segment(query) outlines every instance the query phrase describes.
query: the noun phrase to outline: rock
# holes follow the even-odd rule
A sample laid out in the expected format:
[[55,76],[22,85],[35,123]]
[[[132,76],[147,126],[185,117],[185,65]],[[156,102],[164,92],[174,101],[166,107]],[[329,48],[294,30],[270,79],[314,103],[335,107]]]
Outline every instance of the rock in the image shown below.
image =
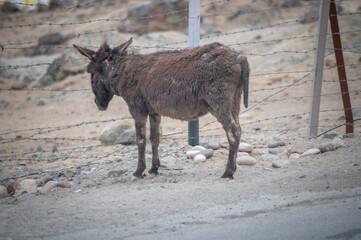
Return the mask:
[[48,182],[38,191],[42,194],[46,194],[52,190],[54,188],[58,186],[58,182],[56,181],[50,181]]
[[316,148],[313,148],[306,151],[307,152],[302,153],[300,157],[304,157],[307,156],[321,153],[321,152],[320,150]]
[[46,73],[48,65],[40,64],[46,62],[51,62],[60,56],[60,54],[56,54],[47,56],[27,57],[21,57],[8,59],[6,58],[1,58],[1,67],[10,66],[15,66],[32,65],[30,73],[28,68],[19,68],[11,69],[13,68],[5,69],[0,71],[0,77],[12,80],[19,81],[12,84],[14,88],[21,88],[27,86],[31,82],[36,81],[43,77]]
[[238,149],[238,151],[243,152],[252,152],[253,148],[254,147],[250,144],[246,143],[240,143]]
[[272,141],[274,142],[270,142],[268,145],[268,148],[276,148],[281,146],[285,146],[285,143],[282,141]]
[[49,5],[49,10],[57,8],[64,8],[64,7],[73,5],[74,0],[50,0]]
[[327,133],[323,135],[323,138],[328,139],[333,139],[339,135],[335,134],[332,133],[328,134],[327,134]]
[[27,177],[21,178],[15,179],[17,180],[10,182],[12,181],[8,181],[6,187],[7,185],[7,191],[9,195],[13,195],[15,192],[17,188],[19,183],[25,179],[29,179],[30,178],[28,175]]
[[275,149],[271,149],[273,148],[269,149],[269,154],[277,155],[277,150]]
[[63,50],[61,48],[57,48],[56,45],[59,45],[64,43],[70,39],[75,37],[77,35],[73,34],[64,35],[60,33],[49,33],[40,37],[38,41],[38,45],[39,47],[31,49],[29,53],[30,56],[47,55],[58,53]]
[[259,157],[259,161],[274,161],[279,160],[279,157],[275,155],[271,154],[264,154]]
[[47,76],[44,76],[34,82],[31,86],[33,88],[39,88],[51,85],[52,84],[55,82],[51,76],[45,75]]
[[100,139],[101,143],[105,145],[118,144],[134,144],[136,141],[136,134],[134,128],[133,128],[129,125],[122,124],[120,121],[116,121],[105,126],[101,134]]
[[40,187],[44,186],[47,182],[52,181],[53,179],[50,175],[46,175],[44,176],[43,176],[39,179],[37,179],[37,186]]
[[58,181],[57,184],[58,187],[65,188],[71,188],[71,184],[69,182],[65,181]]
[[335,146],[337,148],[344,147],[346,146],[344,142],[341,138],[335,137],[337,138],[334,138],[332,142]]
[[242,113],[244,114],[240,114],[239,118],[242,119],[247,120],[251,120],[253,117],[253,115],[249,113]]
[[5,198],[9,195],[8,194],[6,187],[2,185],[0,185],[0,199]]
[[220,145],[220,143],[218,139],[210,139],[207,144],[209,148],[215,150],[219,149]]
[[14,180],[11,178],[2,178],[4,179],[0,179],[0,185],[2,185],[6,187],[7,187],[14,183]]
[[[181,19],[188,16],[188,12],[183,10],[188,8],[188,2],[179,0],[175,1],[169,1],[159,0],[161,1],[156,1],[129,9],[127,17],[129,20],[127,24],[123,24],[122,31],[129,30],[129,28],[134,32],[141,35],[145,33],[153,32],[157,31],[176,30],[182,31],[188,26],[186,21],[174,22],[174,18],[175,19]],[[165,13],[169,12],[173,12],[175,13],[170,15],[166,14],[161,14],[156,18],[146,18],[160,13]],[[131,20],[135,18],[143,18],[143,20]],[[164,24],[165,22],[169,23],[173,21],[174,23],[168,24]]]
[[353,138],[354,137],[354,133],[345,133],[347,134],[343,134],[342,136],[344,139],[347,138]]
[[261,127],[259,126],[256,126],[252,127],[252,130],[256,131],[260,131],[261,129]]
[[193,159],[196,155],[200,153],[200,151],[198,150],[190,150],[186,152],[187,158]]
[[20,90],[26,87],[28,83],[27,81],[22,80],[18,80],[16,81],[11,84],[11,89],[18,90]]
[[194,162],[198,163],[201,162],[205,162],[207,158],[202,154],[197,154],[194,158]]
[[107,177],[118,177],[122,175],[128,171],[126,170],[112,170],[110,171],[109,171],[107,175],[109,176]]
[[22,6],[21,4],[17,4],[17,1],[15,0],[8,0],[6,1],[2,1],[3,5],[1,6],[0,4],[0,8],[1,12],[6,13],[14,13],[22,10]]
[[63,173],[65,177],[69,179],[74,177],[75,176],[75,172],[71,170],[65,170]]
[[289,162],[288,160],[276,160],[278,161],[274,161],[272,164],[272,167],[276,168],[280,168],[290,163]]
[[334,143],[330,142],[326,142],[328,143],[322,143],[319,148],[321,152],[322,153],[330,151],[333,151],[337,149]]
[[38,42],[38,46],[51,45],[57,45],[61,44],[70,39],[73,35],[63,35],[60,33],[47,33],[39,38]]
[[214,150],[210,149],[205,149],[207,150],[202,150],[198,153],[204,155],[207,159],[212,157],[214,153]]
[[200,145],[197,145],[191,148],[193,149],[190,150],[195,151],[199,151],[206,150],[206,148]]
[[37,184],[35,180],[33,179],[24,179],[18,184],[14,194],[14,196],[19,196],[25,193],[36,193],[37,191]]
[[300,158],[300,154],[296,153],[292,153],[289,157],[291,159],[296,159]]
[[254,157],[248,156],[239,156],[241,157],[237,157],[236,161],[238,165],[246,165],[250,166],[251,165],[255,165],[256,163],[256,159],[252,158]]
[[53,146],[52,151],[53,153],[58,152],[58,150],[57,146]]

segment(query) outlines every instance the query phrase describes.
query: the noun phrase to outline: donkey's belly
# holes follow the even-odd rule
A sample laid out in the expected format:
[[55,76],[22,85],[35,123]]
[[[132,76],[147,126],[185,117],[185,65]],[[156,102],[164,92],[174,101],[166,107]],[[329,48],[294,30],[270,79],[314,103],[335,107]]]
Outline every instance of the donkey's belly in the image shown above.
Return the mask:
[[200,102],[190,102],[187,104],[173,104],[169,105],[169,104],[162,105],[156,104],[152,104],[153,111],[163,116],[165,116],[176,119],[187,121],[192,121],[197,119],[202,116],[203,116],[209,112],[209,106],[206,102],[202,101]]

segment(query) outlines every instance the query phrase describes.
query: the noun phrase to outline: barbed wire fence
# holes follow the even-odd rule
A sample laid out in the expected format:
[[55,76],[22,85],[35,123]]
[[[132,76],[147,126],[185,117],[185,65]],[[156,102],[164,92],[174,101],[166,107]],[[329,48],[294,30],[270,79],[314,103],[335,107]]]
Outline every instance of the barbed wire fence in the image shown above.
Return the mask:
[[[243,133],[242,139],[251,139],[263,143],[272,136],[290,141],[304,137],[307,126],[308,108],[308,101],[312,97],[308,94],[312,80],[312,73],[318,70],[310,69],[308,65],[301,68],[296,64],[295,68],[290,67],[279,71],[269,71],[265,72],[256,70],[251,72],[250,107],[242,111],[240,116]],[[75,147],[67,147],[55,150],[33,150],[21,152],[21,147],[15,152],[10,154],[1,152],[0,162],[11,161],[34,161],[38,159],[45,159],[49,162],[72,159],[85,160],[87,165],[96,164],[103,160],[120,155],[126,146],[105,146],[99,143],[99,137],[68,137],[66,131],[83,132],[79,129],[96,124],[104,124],[116,121],[129,120],[129,116],[102,120],[98,120],[69,124],[65,123],[58,126],[43,126],[28,128],[12,129],[8,131],[0,132],[0,149],[5,149],[9,146],[19,146],[23,142],[40,142],[52,145],[59,142],[77,143]],[[265,58],[264,62],[268,61],[268,57],[280,55],[287,59],[296,55],[304,56],[308,54],[313,54],[315,48],[301,49],[291,49],[296,41],[313,40],[318,36],[314,34],[290,36],[281,38],[261,39],[239,42],[234,41],[235,36],[285,27],[310,21],[317,21],[319,17],[309,17],[271,23],[270,25],[245,27],[240,30],[201,36],[201,44],[213,41],[227,40],[226,46],[232,47],[238,50],[247,57],[252,66],[252,58]],[[40,26],[53,28],[109,22],[141,21],[188,12],[188,8],[167,12],[144,17],[134,18],[106,18],[74,22],[42,22],[18,25],[1,25],[0,29],[15,29],[32,28]],[[337,106],[341,104],[328,104],[328,108],[320,110],[321,115],[319,128],[321,132],[318,137],[344,126],[342,113],[345,109]],[[230,17],[279,11],[294,8],[300,9],[319,6],[319,1],[312,3],[290,7],[278,7],[262,9],[236,9],[231,12],[222,12],[215,14],[204,14],[201,18],[232,16]],[[45,48],[49,47],[63,50],[72,49],[71,45],[67,46],[38,46],[38,39],[21,42],[9,42],[0,44],[1,52],[8,51]],[[210,120],[201,123],[200,130],[201,142],[205,143],[210,138],[227,139],[217,120]],[[91,94],[91,88],[75,89],[30,88],[19,89],[0,88],[0,92],[37,92],[41,93],[54,92],[77,94],[85,92]],[[137,51],[153,49],[152,51],[185,49],[188,41],[178,41],[147,46],[137,45],[133,46],[133,50]],[[54,62],[18,65],[2,65],[0,60],[0,71],[27,69],[40,66],[50,66]],[[186,141],[185,128],[176,131],[163,133],[162,138],[166,141]],[[353,90],[348,92],[353,100],[358,97],[361,92],[361,88],[357,88],[361,80],[358,76],[352,73],[352,78],[346,81],[355,84]],[[338,91],[321,93],[322,102],[338,102],[343,93]],[[256,47],[268,44],[275,44],[288,41],[290,48],[264,52],[262,48]],[[104,34],[110,32],[118,32],[120,28],[112,28],[96,31],[89,31],[77,34],[75,38],[79,40],[82,36]],[[342,48],[343,52],[352,56],[361,54],[361,47],[357,45]],[[252,87],[254,82],[263,78],[271,79],[270,85],[275,84],[280,86],[258,87]],[[97,5],[99,1],[95,1],[64,8],[61,10],[70,10]],[[290,103],[298,104],[299,108],[295,109],[290,106],[285,107],[284,111],[272,111],[276,103],[286,105]],[[230,3],[226,0],[203,3],[200,8],[205,8]],[[122,32],[133,33],[142,28],[146,28],[150,25],[146,23],[135,28],[128,27],[121,29]],[[65,66],[70,68],[87,65],[87,58],[80,57],[74,60],[77,65]],[[335,89],[334,85],[340,81],[336,79],[327,79],[322,82],[326,84],[327,90]],[[348,62],[343,66],[354,72],[360,67],[360,62]],[[341,36],[347,36],[360,34],[361,29],[340,31]],[[159,24],[161,26],[187,21],[188,17],[182,17],[177,19]],[[338,17],[347,18],[360,15],[361,12],[343,12]],[[108,153],[103,153],[96,151],[89,155],[87,151],[106,147]],[[326,57],[334,54],[335,48],[327,47]],[[326,66],[323,71],[335,71],[338,66]],[[353,120],[355,126],[360,129],[359,117]],[[262,112],[267,112],[267,118],[258,119]],[[84,46],[96,50],[98,46]],[[291,96],[297,92],[304,93],[298,96]],[[351,110],[360,111],[359,105]],[[332,32],[326,35],[330,39]],[[255,69],[264,69],[261,66]],[[348,1],[335,1],[339,3]],[[30,174],[40,173],[36,171]]]

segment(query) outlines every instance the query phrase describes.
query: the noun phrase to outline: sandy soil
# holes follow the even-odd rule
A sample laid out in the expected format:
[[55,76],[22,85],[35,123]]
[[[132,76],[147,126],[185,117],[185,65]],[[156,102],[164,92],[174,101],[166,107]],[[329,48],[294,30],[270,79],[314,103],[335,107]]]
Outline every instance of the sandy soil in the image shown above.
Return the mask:
[[[204,163],[198,164],[186,158],[185,153],[191,147],[187,145],[187,123],[167,118],[162,119],[163,140],[160,147],[162,167],[160,176],[132,182],[131,175],[136,166],[136,146],[101,146],[99,141],[90,138],[98,138],[104,126],[114,119],[131,117],[122,98],[114,98],[106,112],[99,112],[94,104],[92,91],[68,91],[89,88],[89,74],[78,74],[48,87],[60,91],[0,91],[0,101],[5,102],[0,112],[0,133],[17,132],[0,135],[2,142],[16,139],[14,143],[1,143],[0,179],[14,179],[28,175],[35,179],[50,177],[56,180],[65,180],[73,186],[69,189],[56,188],[45,195],[29,194],[1,199],[0,239],[54,239],[75,234],[104,229],[116,229],[118,234],[115,239],[123,239],[151,233],[179,232],[216,223],[216,218],[203,220],[200,213],[208,209],[215,215],[224,210],[223,221],[234,221],[231,216],[253,212],[252,202],[259,200],[271,205],[259,209],[274,209],[295,204],[311,205],[314,199],[352,196],[360,201],[361,121],[355,122],[355,135],[343,138],[344,126],[331,131],[345,140],[346,146],[335,151],[294,160],[287,159],[291,151],[303,152],[329,140],[321,138],[306,141],[311,76],[307,72],[293,73],[288,72],[310,70],[313,65],[313,51],[302,54],[293,53],[273,54],[274,52],[313,49],[315,38],[286,40],[270,43],[240,44],[244,42],[279,39],[295,36],[316,35],[317,21],[305,24],[295,23],[285,27],[279,26],[232,36],[204,39],[201,43],[219,41],[228,44],[239,44],[233,46],[247,56],[252,68],[250,103],[251,108],[240,115],[243,132],[242,141],[257,145],[252,154],[257,159],[262,154],[268,152],[267,143],[277,138],[286,142],[286,146],[277,148],[279,158],[291,161],[288,165],[279,169],[272,168],[272,162],[258,162],[253,166],[239,166],[233,181],[224,182],[219,179],[224,170],[228,152],[226,144]],[[61,22],[125,16],[127,8],[138,5],[137,0],[126,4],[103,2],[98,6],[90,5],[85,8],[37,13],[19,13],[1,16],[1,24],[6,26],[46,21]],[[302,18],[311,7],[302,7],[240,15],[229,20],[229,15],[207,17],[203,20],[219,33],[231,32]],[[336,69],[332,68],[324,71],[324,79],[330,81],[323,84],[322,94],[329,94],[322,97],[319,133],[324,132],[344,122],[341,97],[332,93],[339,92]],[[1,29],[0,43],[35,41],[45,33],[59,31],[64,34],[88,31],[89,24],[59,27],[41,26],[17,29]],[[351,93],[352,107],[360,110],[361,103],[359,78],[360,74],[360,54],[344,53],[347,66],[347,74]],[[202,15],[225,13],[242,8],[268,9],[277,6],[277,1],[272,5],[264,1],[231,1],[226,4],[215,4],[202,8]],[[206,143],[211,138],[218,138],[222,143],[226,143],[226,137],[221,127],[210,114],[200,119],[200,143]],[[340,17],[341,31],[359,30],[360,15]],[[360,32],[342,35],[344,47],[360,52]],[[343,12],[354,12],[361,7],[357,1],[342,2]],[[1,57],[8,58],[23,57],[25,52],[21,49],[9,51],[5,50]],[[91,24],[93,31],[116,27],[117,23]],[[0,89],[10,88],[13,80],[0,78]],[[326,59],[326,67],[335,67],[334,55],[328,55]],[[107,176],[110,170],[124,171],[120,177]],[[284,91],[276,92],[302,78],[300,82]],[[68,179],[64,174],[68,169],[76,175]],[[256,103],[272,94],[276,95],[263,103]],[[147,163],[151,157],[150,146],[147,144]],[[231,208],[235,204],[244,204],[245,209]],[[54,127],[65,126],[64,129],[52,131]],[[308,202],[307,197],[310,192],[315,195]],[[166,220],[168,216],[174,216],[174,222]],[[132,119],[123,119],[124,123],[132,123]],[[271,53],[268,57],[254,54]],[[262,73],[286,72],[282,74],[262,74]],[[35,152],[40,145],[44,152]],[[332,41],[328,40],[327,47],[332,47]],[[51,152],[55,145],[59,152]]]

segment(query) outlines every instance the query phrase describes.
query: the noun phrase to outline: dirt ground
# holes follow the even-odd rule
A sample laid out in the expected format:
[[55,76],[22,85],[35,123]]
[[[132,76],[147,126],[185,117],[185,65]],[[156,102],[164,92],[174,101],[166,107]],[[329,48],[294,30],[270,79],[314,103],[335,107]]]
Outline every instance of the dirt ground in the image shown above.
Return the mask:
[[[312,70],[314,51],[299,53],[278,53],[282,51],[300,51],[314,48],[315,38],[269,41],[297,36],[316,35],[317,22],[303,23],[296,22],[286,27],[276,25],[280,22],[303,18],[314,6],[235,15],[231,18],[220,13],[235,12],[235,9],[266,9],[280,7],[284,1],[230,1],[225,4],[212,4],[201,8],[202,15],[212,15],[202,21],[213,28],[214,33],[223,36],[201,40],[201,44],[216,41],[231,45],[248,57],[252,69],[250,81],[250,109],[241,108],[242,141],[255,145],[251,155],[256,158],[269,151],[267,144],[276,139],[282,139],[287,145],[276,149],[280,159],[288,160],[289,164],[277,169],[272,167],[272,161],[258,161],[254,166],[238,166],[234,181],[222,182],[220,177],[224,170],[228,153],[225,133],[213,117],[208,115],[200,119],[200,142],[205,145],[210,138],[218,138],[223,145],[205,163],[198,163],[186,158],[186,151],[191,148],[187,143],[187,123],[167,118],[162,119],[163,138],[160,146],[162,167],[159,176],[152,178],[146,176],[143,180],[133,181],[131,176],[136,167],[137,146],[131,145],[102,146],[98,140],[102,129],[114,119],[121,118],[122,122],[132,124],[126,104],[121,98],[114,98],[106,112],[101,112],[95,107],[92,91],[71,91],[90,88],[88,73],[84,73],[72,76],[45,88],[57,91],[0,91],[1,108],[0,113],[0,180],[4,183],[28,176],[39,181],[46,178],[69,183],[71,188],[56,188],[45,194],[34,193],[0,199],[0,239],[135,239],[167,233],[180,234],[197,229],[230,223],[242,223],[242,219],[299,206],[307,207],[325,201],[331,202],[335,199],[350,199],[361,204],[361,121],[355,121],[355,132],[353,136],[344,136],[345,129],[344,125],[329,132],[337,135],[345,141],[345,146],[331,152],[295,159],[288,159],[291,152],[303,152],[331,140],[321,137],[307,141],[308,110],[312,75],[303,70]],[[1,25],[5,26],[46,21],[57,22],[119,17],[125,17],[126,9],[141,4],[138,0],[127,3],[104,1],[86,7],[67,11],[61,9],[42,13],[28,12],[1,15]],[[325,59],[324,83],[322,93],[319,134],[344,123],[341,98],[337,76],[334,55],[330,54]],[[82,33],[88,30],[89,24],[59,27],[39,26],[31,28],[0,29],[0,44],[34,41],[46,33],[54,32],[69,33]],[[350,94],[356,120],[360,118],[361,103],[360,66],[360,54],[350,52],[345,54],[345,61],[349,83]],[[360,53],[361,36],[359,31],[360,15],[347,15],[339,18],[341,31],[357,31],[342,35],[343,47]],[[359,1],[346,1],[341,3],[344,13],[360,11],[361,7]],[[10,59],[24,57],[25,51],[20,49],[10,51],[5,49],[0,57]],[[242,31],[252,27],[272,25],[276,26],[229,37],[221,34],[228,32]],[[105,22],[90,25],[94,31],[116,27],[117,23]],[[0,78],[0,89],[9,89],[13,83],[12,79]],[[150,168],[151,146],[147,144],[147,164]],[[108,175],[111,170],[120,171],[120,177]],[[253,41],[265,41],[258,44],[240,44]],[[327,47],[332,49],[332,42],[329,37]],[[310,5],[310,1],[300,1],[304,5]],[[263,57],[256,54],[269,54]],[[201,1],[206,4],[212,1]]]

